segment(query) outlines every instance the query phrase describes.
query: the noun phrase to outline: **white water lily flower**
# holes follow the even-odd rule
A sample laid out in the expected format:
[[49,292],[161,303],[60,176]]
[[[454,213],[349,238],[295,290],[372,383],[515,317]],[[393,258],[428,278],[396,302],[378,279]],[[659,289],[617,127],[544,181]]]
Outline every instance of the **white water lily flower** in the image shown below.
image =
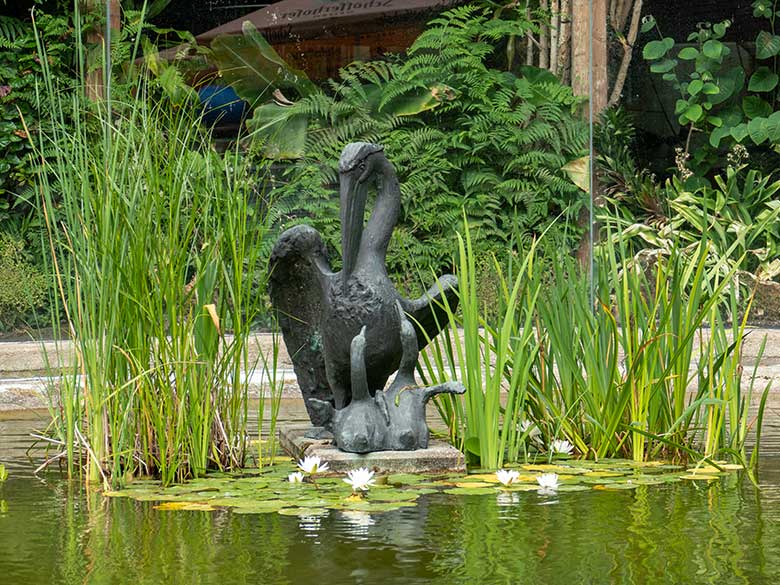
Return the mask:
[[324,472],[328,470],[328,464],[321,461],[320,456],[308,456],[298,462],[298,467],[304,472],[312,475],[320,472]]
[[362,491],[368,491],[369,487],[375,482],[374,476],[374,472],[369,470],[368,468],[359,468],[348,472],[347,477],[342,480],[352,486],[353,492]]
[[536,480],[540,487],[544,490],[553,490],[557,489],[558,485],[558,475],[554,473],[547,473],[536,476]]
[[501,469],[496,472],[496,477],[499,482],[504,486],[508,486],[515,482],[519,478],[519,473],[515,470],[509,470]]
[[537,438],[541,433],[537,425],[531,421],[527,420],[523,420],[519,426],[519,431],[523,434],[528,432],[527,436],[533,440]]
[[556,439],[551,443],[551,449],[554,453],[559,454],[563,454],[568,455],[572,453],[574,447],[569,441]]
[[301,472],[295,472],[288,475],[288,481],[291,483],[299,483],[303,482],[304,476],[305,475]]

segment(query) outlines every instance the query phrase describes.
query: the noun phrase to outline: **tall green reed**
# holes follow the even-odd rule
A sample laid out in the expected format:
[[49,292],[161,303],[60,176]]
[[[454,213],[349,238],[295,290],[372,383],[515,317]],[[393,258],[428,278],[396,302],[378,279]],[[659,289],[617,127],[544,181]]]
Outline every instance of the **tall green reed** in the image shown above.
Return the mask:
[[[599,254],[596,287],[598,303],[590,305],[590,284],[570,257],[542,264],[533,246],[518,258],[516,275],[510,288],[499,266],[495,267],[503,289],[503,308],[492,321],[480,306],[473,280],[474,262],[468,230],[459,242],[460,313],[448,310],[450,331],[421,357],[421,372],[427,381],[458,378],[469,388],[465,397],[448,397],[436,404],[454,439],[484,467],[494,468],[536,452],[552,458],[554,440],[569,440],[578,454],[592,458],[629,457],[638,461],[662,457],[680,460],[727,459],[748,463],[746,447],[751,428],[748,408],[754,396],[755,371],[747,378],[742,361],[742,343],[746,334],[747,310],[741,321],[732,322],[740,307],[736,267],[709,262],[708,242],[643,259],[631,257],[618,240],[607,239]],[[766,396],[767,386],[761,395],[758,425]],[[755,446],[752,461],[755,466],[759,447]]]
[[216,153],[193,105],[172,103],[151,95],[142,75],[133,93],[113,102],[110,111],[105,102],[89,103],[79,93],[60,93],[50,75],[37,100],[47,102],[51,131],[40,135],[34,146],[40,161],[38,184],[41,214],[46,230],[61,303],[77,356],[77,366],[63,376],[53,404],[52,432],[63,446],[70,477],[86,468],[86,477],[116,487],[134,475],[158,475],[165,484],[198,475],[210,468],[234,468],[243,465],[247,452],[247,371],[252,369],[249,350],[250,326],[263,310],[261,257],[269,230],[267,208],[258,202],[255,174],[237,148],[224,154]]
[[[519,451],[524,433],[520,425],[532,366],[538,344],[534,338],[531,321],[541,285],[528,276],[534,273],[534,246],[520,263],[517,276],[513,281],[507,281],[498,263],[494,266],[499,279],[502,302],[498,320],[495,326],[484,318],[478,295],[477,271],[469,230],[466,226],[465,237],[458,236],[460,314],[456,313],[448,304],[444,306],[452,331],[445,333],[444,345],[441,340],[435,341],[430,351],[423,354],[423,363],[428,367],[421,371],[426,382],[439,383],[449,378],[461,379],[468,389],[462,406],[459,399],[439,399],[436,403],[453,436],[460,436],[464,450],[486,467],[500,467],[507,452],[514,458]],[[522,355],[527,359],[513,361],[512,357]]]

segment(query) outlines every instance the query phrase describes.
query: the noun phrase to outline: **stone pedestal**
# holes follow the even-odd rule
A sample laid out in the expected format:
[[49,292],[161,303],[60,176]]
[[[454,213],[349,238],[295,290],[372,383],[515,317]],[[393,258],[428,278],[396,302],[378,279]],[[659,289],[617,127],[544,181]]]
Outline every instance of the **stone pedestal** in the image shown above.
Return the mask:
[[330,470],[337,473],[342,473],[361,467],[365,467],[380,473],[462,473],[466,470],[464,457],[461,452],[448,443],[438,440],[430,440],[428,448],[411,451],[381,451],[364,454],[349,453],[341,451],[328,439],[314,439],[304,436],[312,427],[308,425],[280,425],[279,436],[281,446],[292,458],[299,459],[308,456],[318,456],[329,465]]

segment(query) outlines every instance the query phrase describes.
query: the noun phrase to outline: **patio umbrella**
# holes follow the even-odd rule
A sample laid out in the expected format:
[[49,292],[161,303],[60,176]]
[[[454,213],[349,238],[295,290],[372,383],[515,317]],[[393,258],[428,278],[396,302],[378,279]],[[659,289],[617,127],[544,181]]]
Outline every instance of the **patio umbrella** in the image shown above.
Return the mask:
[[387,22],[390,18],[445,9],[460,2],[457,0],[286,0],[253,12],[198,35],[195,39],[202,44],[208,43],[216,37],[225,34],[241,34],[243,22],[249,21],[272,42],[285,40],[292,36],[321,31],[333,26],[341,27],[358,23],[374,23]]

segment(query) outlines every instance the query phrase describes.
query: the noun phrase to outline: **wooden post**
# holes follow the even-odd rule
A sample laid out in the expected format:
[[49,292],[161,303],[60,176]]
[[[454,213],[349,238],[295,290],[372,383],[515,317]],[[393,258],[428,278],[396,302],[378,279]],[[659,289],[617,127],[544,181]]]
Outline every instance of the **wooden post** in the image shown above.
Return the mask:
[[[591,6],[589,0],[572,0],[572,87],[575,95],[588,96],[594,121],[607,106],[608,98],[607,52],[607,0],[592,0],[593,23],[591,28],[590,23]],[[583,267],[589,266],[592,260],[592,252],[588,229],[581,240],[576,255]],[[600,190],[595,175],[591,179],[592,190],[591,201],[592,207],[598,207],[600,199],[599,194]],[[580,215],[578,222],[582,227],[589,226],[591,219],[587,207]],[[590,68],[592,77],[592,96],[589,74]]]
[[[590,90],[590,85],[588,73],[590,64],[590,32],[589,21],[590,11],[589,0],[572,0],[572,24],[571,28],[572,48],[572,87],[575,94],[581,96],[589,96]],[[592,100],[594,116],[598,115],[607,105],[608,93],[607,60],[607,0],[593,0],[593,60],[592,64],[593,90]]]
[[103,59],[98,59],[98,55],[105,54],[105,17],[106,6],[108,2],[110,9],[110,22],[111,36],[117,38],[121,28],[120,0],[85,0],[85,14],[91,15],[93,22],[104,23],[89,30],[86,36],[86,43],[90,49],[87,60],[87,70],[85,82],[85,93],[90,100],[95,101],[105,98],[103,66],[95,67],[97,63],[103,63]]

